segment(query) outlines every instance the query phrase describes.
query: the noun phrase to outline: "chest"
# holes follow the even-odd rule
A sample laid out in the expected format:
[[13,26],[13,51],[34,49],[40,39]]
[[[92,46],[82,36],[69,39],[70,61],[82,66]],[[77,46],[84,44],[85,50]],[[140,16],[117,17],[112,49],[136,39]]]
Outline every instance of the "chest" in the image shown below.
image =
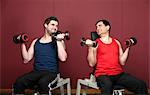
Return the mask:
[[109,44],[105,44],[99,41],[98,42],[97,54],[104,55],[108,55],[112,54],[110,55],[114,54],[118,54],[119,50],[118,44],[117,43],[113,41],[113,42]]

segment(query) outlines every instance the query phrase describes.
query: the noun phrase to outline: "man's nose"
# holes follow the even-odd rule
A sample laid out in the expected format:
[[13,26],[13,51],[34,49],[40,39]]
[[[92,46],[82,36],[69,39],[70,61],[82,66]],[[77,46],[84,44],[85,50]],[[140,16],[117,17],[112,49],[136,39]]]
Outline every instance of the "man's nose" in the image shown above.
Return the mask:
[[57,27],[54,27],[54,30],[57,31]]

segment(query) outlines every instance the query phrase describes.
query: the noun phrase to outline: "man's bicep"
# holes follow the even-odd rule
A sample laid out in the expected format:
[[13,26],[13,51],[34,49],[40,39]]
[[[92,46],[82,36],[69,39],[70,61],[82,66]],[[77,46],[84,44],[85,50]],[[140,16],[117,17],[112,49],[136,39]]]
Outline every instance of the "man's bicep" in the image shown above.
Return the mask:
[[29,56],[29,60],[31,60],[33,58],[34,54],[34,48],[35,42],[38,40],[37,39],[33,40],[33,41],[30,46],[28,52]]

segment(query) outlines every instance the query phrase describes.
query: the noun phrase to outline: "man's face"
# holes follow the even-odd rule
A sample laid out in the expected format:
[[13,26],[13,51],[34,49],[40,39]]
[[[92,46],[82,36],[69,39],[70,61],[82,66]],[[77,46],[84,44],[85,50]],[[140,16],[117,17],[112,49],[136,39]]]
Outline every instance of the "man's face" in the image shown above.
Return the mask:
[[49,24],[47,24],[49,25],[45,24],[45,27],[48,32],[49,33],[51,33],[49,34],[57,32],[58,28],[58,22],[54,20],[51,20]]
[[100,23],[99,21],[96,25],[96,30],[98,35],[104,34],[108,32],[108,26],[105,26],[102,21]]

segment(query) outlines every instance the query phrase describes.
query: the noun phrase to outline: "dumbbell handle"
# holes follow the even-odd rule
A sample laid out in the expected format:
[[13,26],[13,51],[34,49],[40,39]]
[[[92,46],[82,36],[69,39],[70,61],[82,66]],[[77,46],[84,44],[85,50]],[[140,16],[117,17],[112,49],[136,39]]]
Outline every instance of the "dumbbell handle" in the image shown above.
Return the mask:
[[96,47],[97,46],[97,42],[95,43],[93,43],[92,47]]

